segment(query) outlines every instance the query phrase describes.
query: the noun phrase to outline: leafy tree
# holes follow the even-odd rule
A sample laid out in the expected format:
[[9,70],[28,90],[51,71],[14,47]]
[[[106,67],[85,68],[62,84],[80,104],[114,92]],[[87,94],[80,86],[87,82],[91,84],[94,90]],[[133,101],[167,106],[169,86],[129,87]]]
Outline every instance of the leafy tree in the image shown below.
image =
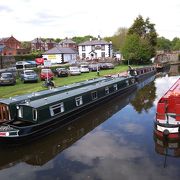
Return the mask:
[[150,62],[150,58],[154,57],[156,52],[157,36],[157,35],[156,31],[154,27],[155,25],[151,23],[150,22],[149,18],[148,17],[145,21],[141,15],[139,15],[135,20],[133,24],[129,29],[128,34],[127,34],[124,46],[122,49],[122,51],[124,58],[132,61],[132,63],[140,64],[143,63],[148,63]]
[[121,50],[124,44],[125,40],[128,30],[127,28],[121,27],[120,27],[115,34],[111,37],[105,37],[104,39],[107,41],[112,41],[113,49],[116,51]]
[[177,37],[173,39],[172,42],[172,49],[175,50],[180,50],[180,38],[177,38]]
[[163,37],[159,37],[158,39],[157,37],[157,50],[159,50],[170,51],[172,47],[172,45],[171,41]]
[[90,35],[87,35],[83,37],[80,36],[76,36],[71,39],[78,44],[83,42],[88,41],[91,39],[89,38],[95,39],[97,38],[94,38],[94,37]]
[[149,45],[147,41],[144,39],[138,38],[140,37],[136,34],[131,34],[133,35],[128,35],[125,41],[125,43],[122,49],[122,53],[124,58],[128,60],[130,64],[140,64],[145,63],[143,64],[150,63],[151,54],[149,49]]
[[21,47],[25,49],[30,49],[31,47],[31,42],[27,41],[23,41],[22,43],[21,41]]

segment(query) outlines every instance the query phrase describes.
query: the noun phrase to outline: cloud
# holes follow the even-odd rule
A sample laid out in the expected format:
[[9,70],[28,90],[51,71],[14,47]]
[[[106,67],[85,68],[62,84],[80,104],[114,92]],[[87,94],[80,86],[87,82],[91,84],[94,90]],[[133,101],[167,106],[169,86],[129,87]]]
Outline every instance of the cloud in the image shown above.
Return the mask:
[[0,12],[12,12],[13,10],[9,7],[4,5],[0,5]]

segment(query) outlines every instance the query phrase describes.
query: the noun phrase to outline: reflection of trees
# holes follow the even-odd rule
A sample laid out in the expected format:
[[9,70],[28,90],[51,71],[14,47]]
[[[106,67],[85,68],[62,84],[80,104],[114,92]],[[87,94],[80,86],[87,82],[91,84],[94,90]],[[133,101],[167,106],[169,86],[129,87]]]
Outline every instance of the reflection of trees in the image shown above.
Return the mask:
[[132,105],[138,113],[142,113],[142,112],[144,109],[147,113],[148,111],[153,105],[153,103],[156,97],[155,93],[156,91],[155,83],[153,82],[151,82],[151,83],[147,85],[141,89],[137,92],[135,97],[131,102]]

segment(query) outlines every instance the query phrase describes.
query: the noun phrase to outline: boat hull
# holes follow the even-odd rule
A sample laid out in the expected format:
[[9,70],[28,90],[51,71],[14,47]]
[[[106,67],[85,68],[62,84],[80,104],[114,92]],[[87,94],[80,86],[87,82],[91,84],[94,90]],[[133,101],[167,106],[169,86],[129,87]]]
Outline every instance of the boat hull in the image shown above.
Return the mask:
[[[137,89],[137,83],[135,83],[130,86],[115,92],[114,93],[102,98],[97,100],[98,101],[93,101],[80,107],[77,109],[73,110],[70,112],[61,116],[52,118],[47,121],[46,122],[30,126],[23,127],[19,127],[18,130],[19,131],[18,136],[10,137],[1,137],[0,135],[0,143],[3,144],[12,144],[10,145],[19,144],[23,144],[34,140],[47,135],[50,134],[55,131],[59,128],[70,122],[71,122],[76,119],[79,115],[83,114],[89,110],[93,109],[96,106],[107,101],[112,98],[119,95],[121,96],[132,92],[136,89]],[[15,130],[16,129],[18,128],[14,126]]]

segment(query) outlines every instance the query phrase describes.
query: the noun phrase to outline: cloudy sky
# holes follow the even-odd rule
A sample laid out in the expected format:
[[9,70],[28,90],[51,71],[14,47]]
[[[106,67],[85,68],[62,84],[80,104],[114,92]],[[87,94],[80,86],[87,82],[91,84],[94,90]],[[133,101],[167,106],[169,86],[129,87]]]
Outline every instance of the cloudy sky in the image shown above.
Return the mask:
[[31,40],[37,37],[52,38],[63,38],[68,37],[89,35],[105,37],[106,36],[111,36],[116,32],[119,27],[130,27],[136,17],[140,14],[145,18],[149,17],[151,22],[154,23],[159,36],[163,36],[171,40],[175,37],[180,37],[180,0],[107,0],[43,0],[0,0],[0,37],[7,37],[12,35],[19,40]]

